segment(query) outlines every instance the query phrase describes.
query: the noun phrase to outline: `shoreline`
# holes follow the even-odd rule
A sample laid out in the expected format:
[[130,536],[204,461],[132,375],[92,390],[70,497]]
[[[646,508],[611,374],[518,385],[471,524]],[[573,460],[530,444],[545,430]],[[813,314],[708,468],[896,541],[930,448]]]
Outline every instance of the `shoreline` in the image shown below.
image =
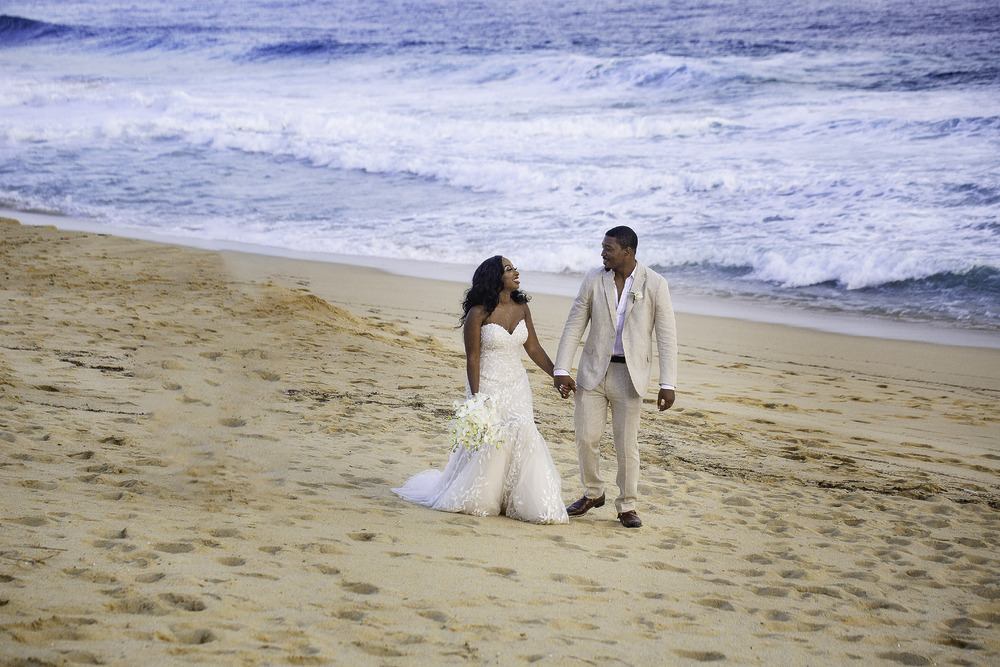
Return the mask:
[[[729,299],[702,295],[691,296],[672,290],[675,312],[786,326],[857,337],[922,342],[944,345],[1000,349],[1000,332],[950,327],[944,324],[903,322],[880,318],[865,317],[849,313],[809,312],[754,302],[734,297]],[[0,216],[18,220],[23,224],[34,226],[53,226],[63,230],[100,234],[219,252],[231,252],[294,260],[367,267],[401,276],[467,283],[476,266],[416,260],[344,255],[294,250],[234,242],[168,236],[142,230],[118,228],[77,218],[48,213],[26,212],[0,208]],[[525,283],[538,286],[527,291],[531,294],[574,297],[583,275],[524,271]]]
[[[557,527],[439,512],[403,501],[390,491],[413,474],[445,463],[452,403],[464,395],[464,355],[456,316],[463,285],[452,281],[401,277],[374,268],[225,252],[17,224],[0,220],[0,643],[5,659],[27,663],[458,664],[702,663],[765,664],[993,664],[1000,655],[1000,415],[1000,354],[997,350],[856,337],[679,312],[679,386],[676,407],[658,414],[651,386],[641,423],[640,530],[625,530],[607,507]],[[565,503],[580,497],[571,403],[557,397],[547,376],[528,365],[535,419],[561,476]],[[530,306],[541,344],[553,353],[571,298],[537,293]],[[601,449],[611,496],[615,455],[608,441]]]

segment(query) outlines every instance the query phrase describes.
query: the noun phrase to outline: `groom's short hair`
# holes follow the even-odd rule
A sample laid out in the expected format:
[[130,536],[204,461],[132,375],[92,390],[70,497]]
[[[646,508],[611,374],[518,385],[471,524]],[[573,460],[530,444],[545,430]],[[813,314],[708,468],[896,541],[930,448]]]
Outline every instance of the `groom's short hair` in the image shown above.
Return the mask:
[[631,248],[634,252],[637,250],[638,238],[636,234],[630,227],[622,225],[614,227],[606,232],[605,236],[614,238],[619,245],[623,248]]

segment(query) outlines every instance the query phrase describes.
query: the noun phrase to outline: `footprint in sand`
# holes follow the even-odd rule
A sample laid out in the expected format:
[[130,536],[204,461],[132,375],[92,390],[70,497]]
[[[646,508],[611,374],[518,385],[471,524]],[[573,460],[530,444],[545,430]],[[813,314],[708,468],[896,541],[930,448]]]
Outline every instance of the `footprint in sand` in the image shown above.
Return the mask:
[[365,617],[365,613],[356,609],[342,609],[334,613],[334,616],[340,619],[356,622],[362,621]]
[[197,645],[206,644],[217,640],[217,638],[210,629],[204,628],[198,628],[194,629],[187,629],[175,631],[175,636],[178,642],[191,645]]
[[700,662],[714,662],[727,660],[725,654],[717,651],[693,651],[680,649],[676,649],[672,651],[677,655],[683,658]]
[[418,615],[424,618],[443,624],[447,622],[448,618],[445,614],[437,610],[426,610],[418,612]]
[[350,592],[362,595],[370,595],[377,594],[379,591],[378,587],[372,584],[361,582],[343,582],[341,585],[342,588]]
[[717,598],[707,598],[696,601],[699,605],[722,611],[735,611],[735,609],[729,601]]
[[61,571],[65,574],[74,577],[79,577],[84,580],[90,582],[104,585],[116,583],[119,580],[113,574],[101,572],[93,571],[88,568],[68,568]]
[[221,557],[216,559],[216,562],[220,563],[220,564],[232,567],[238,567],[246,565],[246,560],[242,558],[234,556],[228,557]]
[[885,652],[878,655],[882,659],[905,665],[918,666],[929,665],[936,664],[931,660],[924,656],[909,652]]
[[41,515],[35,515],[33,516],[26,516],[9,520],[13,523],[31,527],[38,527],[49,523],[49,519]]
[[749,562],[754,563],[761,565],[770,565],[773,561],[768,557],[761,554],[751,554],[744,557],[745,560]]
[[149,615],[160,616],[169,613],[155,600],[142,596],[128,596],[105,605],[109,610],[115,612],[139,615]]
[[687,573],[691,571],[686,568],[672,565],[661,561],[653,561],[651,562],[643,563],[643,566],[652,569],[660,571],[666,571],[680,573]]
[[163,593],[158,596],[159,599],[176,608],[188,611],[196,612],[205,610],[208,607],[198,598],[191,596],[169,593]]
[[789,593],[789,589],[776,586],[765,586],[754,589],[754,594],[763,597],[771,597],[775,598],[780,597],[786,597]]
[[602,592],[607,589],[599,585],[599,582],[588,578],[576,575],[553,574],[549,576],[551,580],[561,583],[565,583],[580,587],[589,592]]
[[764,616],[766,620],[771,622],[782,623],[791,621],[792,619],[791,615],[781,610],[769,610],[765,612]]
[[483,569],[489,572],[505,577],[512,577],[516,574],[516,570],[510,568],[504,567],[488,567]]
[[172,543],[158,543],[153,547],[157,551],[174,554],[179,553],[188,553],[195,550],[195,546],[189,543],[183,542],[174,542]]
[[209,534],[218,538],[223,538],[240,537],[241,535],[240,531],[237,528],[227,527],[221,528],[210,529]]
[[38,480],[25,480],[20,482],[20,486],[34,490],[45,491],[50,491],[58,488],[58,484],[51,482],[45,482]]
[[352,533],[348,535],[352,540],[361,542],[365,542],[375,540],[378,535],[377,533],[360,532],[362,533]]

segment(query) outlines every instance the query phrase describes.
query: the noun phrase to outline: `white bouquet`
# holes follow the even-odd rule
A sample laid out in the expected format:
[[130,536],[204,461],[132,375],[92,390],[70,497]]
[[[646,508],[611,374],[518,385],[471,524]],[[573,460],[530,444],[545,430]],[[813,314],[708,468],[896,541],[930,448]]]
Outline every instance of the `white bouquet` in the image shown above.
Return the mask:
[[500,432],[497,415],[492,401],[483,393],[478,393],[463,403],[455,402],[456,411],[451,420],[449,434],[452,445],[452,451],[457,451],[459,447],[464,447],[470,451],[477,451],[484,442],[495,442],[498,449],[503,441],[500,437]]

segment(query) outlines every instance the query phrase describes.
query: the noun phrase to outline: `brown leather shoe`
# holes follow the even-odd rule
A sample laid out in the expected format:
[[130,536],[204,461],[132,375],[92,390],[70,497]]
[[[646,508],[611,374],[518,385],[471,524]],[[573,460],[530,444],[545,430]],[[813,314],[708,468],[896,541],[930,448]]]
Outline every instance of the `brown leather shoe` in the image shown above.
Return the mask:
[[585,514],[591,509],[601,507],[605,504],[605,494],[602,494],[599,498],[591,499],[585,496],[566,507],[568,516],[581,516]]
[[618,514],[618,518],[625,527],[630,528],[637,528],[642,526],[642,522],[635,510],[631,511],[623,512]]

